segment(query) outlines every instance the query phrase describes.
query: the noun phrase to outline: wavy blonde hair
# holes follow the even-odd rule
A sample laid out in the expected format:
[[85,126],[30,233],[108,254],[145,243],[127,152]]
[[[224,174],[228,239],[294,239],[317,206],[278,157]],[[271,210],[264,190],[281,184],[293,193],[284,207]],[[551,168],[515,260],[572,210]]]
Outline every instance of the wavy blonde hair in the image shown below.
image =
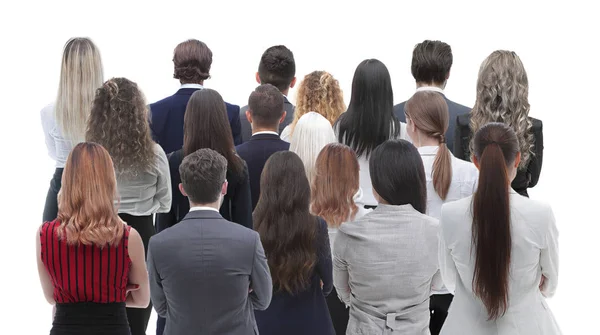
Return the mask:
[[[486,124],[492,122],[501,122],[512,128],[517,135],[522,159],[519,166],[520,170],[525,168],[533,154],[534,136],[531,130],[532,122],[528,116],[530,108],[528,100],[528,78],[522,62],[515,52],[502,50],[497,50],[488,56],[481,65],[479,72],[477,84],[477,95],[475,104],[471,112],[470,126],[473,134]],[[473,139],[470,143],[471,156],[473,154]]]
[[297,93],[296,106],[294,112],[294,119],[291,125],[292,134],[299,119],[308,112],[317,112],[326,118],[332,125],[346,109],[346,106],[343,99],[343,93],[338,82],[330,73],[323,71],[314,71],[304,77],[298,88]]
[[102,247],[107,245],[116,246],[120,241],[124,232],[124,223],[118,216],[114,202],[117,197],[117,191],[116,180],[112,161],[108,152],[99,144],[84,142],[76,145],[69,155],[63,172],[61,189],[58,194],[58,213],[57,220],[61,223],[57,233],[59,238],[66,240],[67,244],[75,245],[80,244]]
[[117,173],[135,175],[149,170],[155,160],[154,143],[151,136],[148,118],[148,111],[144,97],[137,84],[125,78],[112,78],[105,83],[97,92],[89,119],[86,140],[92,142],[98,143],[105,147],[113,159]]
[[58,94],[54,109],[55,118],[64,138],[75,144],[85,140],[86,124],[95,95],[96,89],[103,85],[103,69],[100,54],[97,48],[89,38],[72,38],[65,44],[63,52]]

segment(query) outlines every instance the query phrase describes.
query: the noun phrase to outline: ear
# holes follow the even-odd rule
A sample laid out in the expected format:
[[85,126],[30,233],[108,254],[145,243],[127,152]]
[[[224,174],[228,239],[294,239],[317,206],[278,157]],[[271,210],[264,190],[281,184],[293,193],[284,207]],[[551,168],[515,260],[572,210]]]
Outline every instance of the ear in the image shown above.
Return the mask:
[[183,187],[182,183],[179,183],[179,189],[183,196],[188,197],[188,196]]
[[227,193],[228,183],[229,182],[225,181],[222,186],[221,194],[224,195],[228,194]]
[[445,79],[448,80],[450,76],[450,71],[451,73],[450,69],[446,75]]
[[515,158],[514,167],[517,168],[518,168],[519,165],[521,160],[521,154],[522,153],[518,152]]
[[259,84],[261,84],[261,82],[260,77],[258,72],[256,72],[255,77],[256,82]]
[[248,121],[248,122],[252,124],[252,116],[250,110],[246,110],[245,114]]
[[279,121],[280,124],[284,121],[287,114],[287,113],[284,109],[282,116]]
[[480,167],[478,160],[474,155],[472,158],[472,160],[474,164],[479,171]]
[[289,87],[292,88],[295,86],[296,82],[296,77],[294,77],[291,82]]

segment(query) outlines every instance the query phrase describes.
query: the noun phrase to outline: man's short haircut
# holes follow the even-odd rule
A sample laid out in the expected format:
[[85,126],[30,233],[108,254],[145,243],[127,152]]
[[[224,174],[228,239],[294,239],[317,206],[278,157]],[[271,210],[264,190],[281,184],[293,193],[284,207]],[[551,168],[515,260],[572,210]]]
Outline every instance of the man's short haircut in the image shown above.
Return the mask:
[[444,83],[453,63],[453,58],[450,45],[440,41],[425,40],[414,47],[412,61],[411,72],[416,82],[441,84]]
[[209,74],[212,62],[212,52],[205,43],[195,39],[191,39],[177,45],[174,51],[173,61],[174,65],[174,73],[173,77],[180,80],[181,83],[199,83],[209,78],[211,74]]
[[262,84],[270,84],[282,91],[288,89],[295,75],[296,68],[293,53],[286,47],[282,45],[269,47],[263,54],[259,64],[258,73]]
[[186,156],[179,167],[179,171],[183,188],[187,194],[190,201],[196,204],[207,204],[212,203],[218,200],[221,193],[222,186],[225,181],[227,169],[227,160],[221,155],[212,149],[204,148],[196,151]]
[[248,102],[248,108],[252,116],[252,119],[257,125],[265,127],[277,127],[284,111],[284,101],[282,93],[274,86],[270,84],[262,84],[255,89],[250,95]]

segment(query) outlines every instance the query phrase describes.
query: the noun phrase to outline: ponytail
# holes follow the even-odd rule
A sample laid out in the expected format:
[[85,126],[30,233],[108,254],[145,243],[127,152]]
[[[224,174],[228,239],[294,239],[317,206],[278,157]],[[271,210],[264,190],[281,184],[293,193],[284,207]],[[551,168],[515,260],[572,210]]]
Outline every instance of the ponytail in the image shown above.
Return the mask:
[[443,200],[445,200],[450,187],[451,182],[452,178],[452,173],[451,154],[447,147],[445,140],[443,135],[441,135],[441,142],[434,160],[432,176],[434,188],[439,197]]

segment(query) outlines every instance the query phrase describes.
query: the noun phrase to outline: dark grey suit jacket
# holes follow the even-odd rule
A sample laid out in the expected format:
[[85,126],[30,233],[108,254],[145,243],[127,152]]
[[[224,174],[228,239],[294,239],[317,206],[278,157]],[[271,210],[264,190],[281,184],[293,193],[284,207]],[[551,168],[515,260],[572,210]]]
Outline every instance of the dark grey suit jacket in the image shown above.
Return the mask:
[[[247,109],[248,111],[248,105],[247,105],[240,108],[240,117],[241,129],[242,143],[247,142],[252,136],[252,132],[251,125],[247,119],[246,114]],[[286,112],[286,116],[283,122],[279,126],[279,133],[280,135],[284,128],[293,121],[294,115],[294,105],[290,103],[288,99],[284,95],[284,109]]]
[[252,230],[226,220],[216,211],[206,210],[190,211],[180,223],[161,232],[150,239],[147,260],[152,302],[158,314],[167,319],[164,335],[209,334],[233,334],[246,335],[258,333],[253,309],[264,310],[269,306],[272,295],[272,282],[267,261],[258,233]]

